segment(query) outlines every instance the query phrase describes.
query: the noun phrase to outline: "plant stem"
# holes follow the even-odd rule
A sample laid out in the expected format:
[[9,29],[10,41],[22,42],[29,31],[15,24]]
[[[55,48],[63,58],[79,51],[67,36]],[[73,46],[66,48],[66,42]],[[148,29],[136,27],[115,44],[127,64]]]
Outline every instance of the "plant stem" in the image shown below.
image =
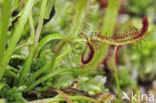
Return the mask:
[[[47,0],[43,0],[42,2],[40,16],[39,24],[37,28],[35,40],[35,46],[34,44],[32,48],[30,48],[30,50],[29,55],[23,67],[20,72],[20,74],[19,85],[23,84],[30,70],[32,62],[35,52],[35,48],[37,45],[38,40],[42,29],[44,16],[45,16],[45,12],[46,8]],[[33,24],[30,25],[31,29],[33,29]],[[32,17],[31,19],[29,15],[29,17],[32,22]],[[32,34],[34,32],[33,30]],[[33,34],[30,35],[33,36]],[[33,38],[32,36],[31,39]]]
[[118,90],[118,94],[119,98],[118,103],[121,103],[121,90],[118,77],[117,73],[116,72],[114,73],[116,84]]
[[33,44],[29,42],[28,42],[26,43],[25,43],[21,45],[16,47],[15,50],[28,46],[31,46]]
[[33,41],[33,44],[35,44],[35,30],[33,18],[32,13],[30,13],[29,18],[30,31],[31,32],[30,41]]
[[117,56],[116,58],[117,55],[116,54],[118,51],[118,46],[115,46],[114,52],[113,55],[113,62],[114,72],[113,70],[114,73],[116,84],[118,91],[119,101],[118,99],[117,103],[121,103],[121,90],[119,82],[118,76],[117,72],[118,73],[117,69],[116,60]]
[[19,80],[18,84],[19,82],[19,85],[23,83],[25,81],[21,81],[24,80],[21,78],[25,78],[21,76],[25,73],[25,76],[27,76],[26,72],[27,74],[29,71],[30,65],[31,67],[32,60],[34,56],[35,48],[35,35],[34,37],[35,32],[33,20],[32,13],[29,15],[29,21],[31,33],[29,41],[32,42],[32,46],[29,50],[29,54],[28,58],[27,58],[25,63],[24,66],[20,72],[19,78],[20,76]]
[[28,73],[29,73],[31,66],[34,55],[35,48],[34,50],[34,48],[30,48],[32,49],[30,50],[28,58],[27,58],[23,67],[20,72],[19,79],[19,83],[18,81],[19,85],[22,85],[24,83]]
[[36,33],[35,42],[35,48],[37,46],[40,34],[43,26],[43,22],[45,15],[46,8],[47,0],[42,0],[41,10],[40,14],[40,18],[39,22]]

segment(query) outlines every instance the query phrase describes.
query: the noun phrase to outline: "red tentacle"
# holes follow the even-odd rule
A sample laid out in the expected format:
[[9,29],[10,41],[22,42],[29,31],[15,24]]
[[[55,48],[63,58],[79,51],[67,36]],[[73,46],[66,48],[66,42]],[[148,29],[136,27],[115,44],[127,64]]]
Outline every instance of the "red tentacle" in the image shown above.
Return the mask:
[[94,55],[94,51],[95,53],[94,48],[93,46],[88,43],[90,42],[87,42],[87,44],[89,48],[90,52],[89,51],[88,57],[85,61],[84,57],[84,53],[82,54],[81,59],[82,63],[85,64],[89,63],[92,59]]
[[149,24],[148,20],[145,16],[142,21],[143,27],[142,25],[141,34],[139,35],[143,35],[147,32]]

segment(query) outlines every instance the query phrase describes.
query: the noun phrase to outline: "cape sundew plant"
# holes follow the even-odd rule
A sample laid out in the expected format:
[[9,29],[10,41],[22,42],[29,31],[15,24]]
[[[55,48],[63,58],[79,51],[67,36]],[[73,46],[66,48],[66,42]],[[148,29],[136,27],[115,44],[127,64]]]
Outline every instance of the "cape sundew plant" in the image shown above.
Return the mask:
[[[104,17],[100,18],[100,23],[96,22],[97,27],[92,28],[91,25],[93,25],[91,21],[95,19],[94,15],[95,15],[98,4],[96,0],[70,0],[66,9],[68,12],[64,11],[65,17],[61,17],[61,19],[66,19],[66,23],[62,24],[63,31],[55,30],[54,27],[46,27],[49,22],[54,23],[53,18],[57,19],[60,12],[61,11],[55,3],[60,2],[59,0],[2,0],[0,6],[1,10],[0,19],[0,97],[6,99],[10,103],[21,103],[39,99],[43,102],[53,103],[65,101],[69,103],[79,103],[78,101],[84,103],[88,103],[92,102],[97,103],[103,103],[111,101],[121,103],[121,95],[120,86],[118,82],[117,69],[116,62],[117,64],[117,58],[116,58],[120,48],[143,39],[148,29],[148,20],[146,17],[142,18],[142,28],[133,30],[126,34],[116,37],[115,31],[118,12],[120,0],[109,0],[107,8]],[[101,79],[90,78],[95,87],[91,84],[88,85],[87,90],[82,87],[86,84],[80,80],[85,76],[94,75],[100,75],[92,73],[100,67],[99,65],[107,61],[107,56],[109,53],[110,48],[113,49],[113,61],[111,62],[114,69],[112,72],[116,81],[118,92],[116,98],[112,98],[112,93],[103,89],[98,89],[97,85],[103,88],[104,84],[97,83]],[[88,88],[92,88],[96,92],[91,92]],[[46,28],[50,28],[50,31],[46,30]],[[44,99],[48,97],[50,99]]]

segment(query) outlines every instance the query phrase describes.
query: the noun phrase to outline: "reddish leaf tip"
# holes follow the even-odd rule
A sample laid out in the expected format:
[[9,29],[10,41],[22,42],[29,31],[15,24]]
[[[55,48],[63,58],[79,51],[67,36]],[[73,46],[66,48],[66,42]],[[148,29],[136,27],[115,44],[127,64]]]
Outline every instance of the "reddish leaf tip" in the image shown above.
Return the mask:
[[141,31],[141,35],[143,35],[147,32],[149,24],[148,20],[145,16],[142,20],[142,24],[143,24]]
[[89,63],[92,59],[94,55],[94,47],[93,46],[88,43],[90,42],[87,42],[87,44],[89,48],[90,52],[89,51],[88,57],[85,61],[84,57],[84,53],[82,54],[81,59],[82,63],[85,64]]

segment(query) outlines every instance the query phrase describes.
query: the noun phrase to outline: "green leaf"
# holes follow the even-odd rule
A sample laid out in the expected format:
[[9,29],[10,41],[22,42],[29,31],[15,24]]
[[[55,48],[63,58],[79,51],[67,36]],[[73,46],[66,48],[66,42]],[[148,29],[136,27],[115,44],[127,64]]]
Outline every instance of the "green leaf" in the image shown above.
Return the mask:
[[1,56],[0,60],[0,62],[4,54],[6,43],[6,38],[9,25],[9,20],[11,16],[11,6],[12,0],[4,0],[3,4],[2,13],[2,17],[0,25],[0,58]]
[[1,63],[0,64],[0,72],[1,70],[0,75],[0,80],[1,80],[4,73],[7,67],[7,65],[9,61],[12,54],[13,54],[16,47],[16,45],[20,38],[24,30],[25,25],[27,22],[29,14],[31,11],[35,0],[29,0],[26,6],[25,5],[25,9],[22,16],[21,16],[17,25],[16,24],[15,31],[13,33],[12,37],[8,46],[8,49],[6,51],[4,58],[3,58]]
[[37,80],[35,82],[28,86],[28,90],[31,90],[32,89],[41,83],[47,80],[48,79],[49,79],[55,76],[56,75],[57,75],[63,72],[70,72],[68,71],[73,72],[81,72],[81,70],[75,69],[60,69],[56,70],[52,72],[51,72]]
[[120,5],[119,0],[109,0],[109,5],[107,9],[105,18],[104,18],[102,30],[102,35],[112,36],[113,32],[114,32],[114,28],[116,23],[116,18],[118,14],[119,6]]
[[65,44],[65,42],[63,41],[61,41],[60,44],[59,44],[55,54],[54,55],[51,60],[51,61],[46,64],[40,69],[33,74],[27,81],[26,83],[28,86],[31,82],[32,84],[32,81],[36,79],[40,74],[47,72],[51,72],[51,71],[54,67],[56,60],[57,56],[61,53],[60,52]]
[[40,35],[43,25],[43,20],[44,22],[46,8],[47,2],[47,0],[43,0],[42,3],[41,7],[40,16],[39,23],[37,27],[35,41],[35,48],[37,46]]
[[59,39],[63,39],[67,38],[67,36],[63,34],[51,34],[47,36],[42,39],[38,44],[36,48],[36,52],[35,50],[36,54],[35,52],[35,58],[38,54],[38,53],[45,44],[52,40]]
[[[33,48],[30,48],[30,52],[28,57],[21,71],[20,72],[20,77],[19,84],[25,83],[24,82],[30,70],[31,66],[35,51],[35,47],[31,47]],[[36,32],[35,42],[35,46],[37,46],[38,40],[42,29],[44,17],[45,15],[45,10],[47,2],[47,0],[43,0],[42,2],[40,14],[40,18],[38,26]]]

